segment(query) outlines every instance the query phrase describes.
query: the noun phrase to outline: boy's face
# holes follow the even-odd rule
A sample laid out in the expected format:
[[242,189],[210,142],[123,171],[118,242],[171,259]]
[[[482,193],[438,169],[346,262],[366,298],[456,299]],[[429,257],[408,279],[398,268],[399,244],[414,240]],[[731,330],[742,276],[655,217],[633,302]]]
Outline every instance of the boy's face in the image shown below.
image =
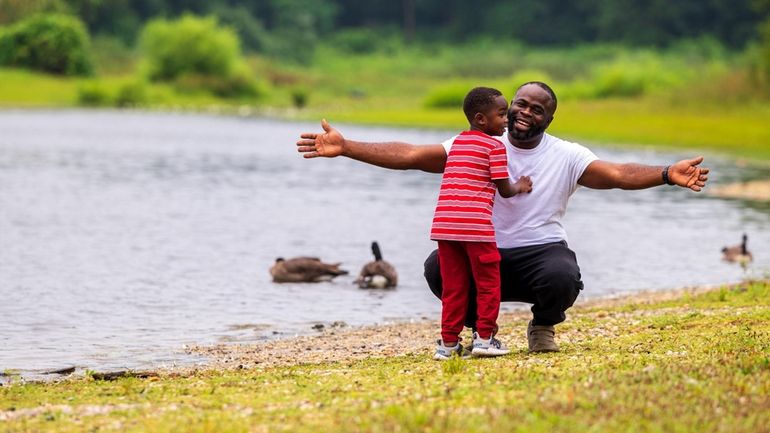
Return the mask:
[[483,112],[484,124],[481,130],[485,133],[492,136],[501,136],[504,134],[508,121],[508,107],[507,102],[504,96],[500,95],[496,97],[494,102],[490,108],[484,114]]

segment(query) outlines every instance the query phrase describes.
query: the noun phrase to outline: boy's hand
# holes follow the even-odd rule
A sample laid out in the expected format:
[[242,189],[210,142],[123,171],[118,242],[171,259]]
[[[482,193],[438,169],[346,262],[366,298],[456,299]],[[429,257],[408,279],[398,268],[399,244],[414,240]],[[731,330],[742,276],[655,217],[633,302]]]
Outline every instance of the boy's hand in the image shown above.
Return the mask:
[[513,184],[518,193],[527,193],[531,192],[532,188],[532,182],[529,176],[522,176]]

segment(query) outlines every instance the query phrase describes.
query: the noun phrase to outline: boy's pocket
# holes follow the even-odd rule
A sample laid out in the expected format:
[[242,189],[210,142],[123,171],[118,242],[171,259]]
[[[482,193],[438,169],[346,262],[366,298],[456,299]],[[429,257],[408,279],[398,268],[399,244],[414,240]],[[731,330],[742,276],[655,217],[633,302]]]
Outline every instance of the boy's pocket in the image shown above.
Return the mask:
[[487,264],[498,263],[501,261],[501,257],[499,253],[500,252],[492,252],[494,253],[489,253],[480,255],[479,257],[479,261],[484,264]]

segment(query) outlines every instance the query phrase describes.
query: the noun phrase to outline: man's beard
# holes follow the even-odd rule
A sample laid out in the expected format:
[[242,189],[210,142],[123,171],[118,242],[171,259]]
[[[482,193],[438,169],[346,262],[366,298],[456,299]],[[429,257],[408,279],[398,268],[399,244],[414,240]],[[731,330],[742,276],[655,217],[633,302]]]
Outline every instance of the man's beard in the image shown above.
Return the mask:
[[509,117],[508,122],[508,131],[512,138],[518,141],[525,141],[533,138],[543,133],[546,129],[546,125],[533,125],[526,131],[522,132],[515,130],[515,117]]

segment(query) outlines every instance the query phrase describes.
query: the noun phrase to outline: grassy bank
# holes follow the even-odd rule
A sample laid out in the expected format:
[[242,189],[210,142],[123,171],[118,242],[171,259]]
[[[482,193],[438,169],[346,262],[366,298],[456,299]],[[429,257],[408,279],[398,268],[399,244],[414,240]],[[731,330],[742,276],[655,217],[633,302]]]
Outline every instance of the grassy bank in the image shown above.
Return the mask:
[[253,55],[247,59],[248,67],[260,84],[258,96],[223,99],[188,83],[150,82],[142,75],[139,54],[119,45],[106,45],[101,41],[96,52],[98,77],[91,78],[60,78],[18,70],[0,68],[0,107],[37,107],[118,106],[160,110],[179,109],[227,113],[248,113],[314,121],[324,117],[331,121],[398,126],[461,129],[468,127],[456,100],[475,85],[498,87],[509,99],[518,85],[531,79],[552,83],[561,101],[550,132],[582,143],[653,147],[770,160],[770,94],[751,71],[749,55],[706,42],[692,42],[657,51],[611,45],[593,45],[565,48],[536,48],[480,41],[459,45],[400,46],[363,53],[349,53],[329,45],[320,46],[310,64],[300,65]]
[[[146,379],[124,378],[107,382],[84,378],[49,384],[17,384],[0,388],[0,430],[9,432],[144,431],[245,432],[292,431],[376,431],[473,432],[511,431],[532,432],[770,432],[770,286],[763,281],[701,292],[684,291],[672,296],[634,297],[609,303],[587,304],[573,308],[568,321],[558,327],[557,339],[563,348],[561,354],[526,354],[523,335],[527,314],[515,313],[504,316],[500,335],[515,348],[511,355],[498,359],[431,361],[429,341],[420,341],[422,349],[393,356],[360,358],[351,355],[379,345],[377,336],[353,346],[340,335],[328,336],[341,360],[303,365],[302,349],[297,351],[299,358],[281,365],[246,364],[244,369],[220,369]],[[281,358],[287,351],[270,345],[272,358]],[[427,333],[437,334],[436,324],[424,324]],[[411,343],[412,333],[401,336]]]

